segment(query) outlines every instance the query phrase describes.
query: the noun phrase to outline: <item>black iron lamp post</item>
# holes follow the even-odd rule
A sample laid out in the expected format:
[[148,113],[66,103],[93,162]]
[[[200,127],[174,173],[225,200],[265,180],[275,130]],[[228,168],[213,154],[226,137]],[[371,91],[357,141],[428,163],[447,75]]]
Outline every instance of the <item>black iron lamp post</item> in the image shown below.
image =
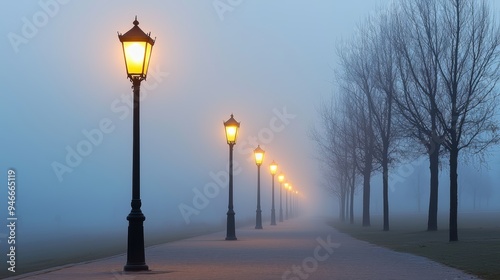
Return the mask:
[[281,172],[279,176],[278,174],[278,180],[280,184],[280,209],[279,218],[279,222],[283,222],[283,216],[282,199],[282,191],[283,187],[282,185],[284,181],[285,177],[286,176],[282,173]]
[[260,148],[259,144],[258,147],[254,150],[254,154],[255,160],[257,167],[257,201],[256,220],[256,224],[255,229],[263,229],[262,224],[261,208],[260,199],[260,167],[263,161],[265,151]]
[[284,184],[285,188],[285,202],[286,206],[285,213],[285,218],[287,221],[289,217],[288,215],[289,211],[288,204],[288,197],[289,183],[286,183]]
[[299,191],[297,190],[295,190],[295,201],[294,210],[295,208],[294,215],[296,217],[298,217],[299,213]]
[[223,123],[225,128],[226,139],[229,146],[229,199],[227,217],[227,229],[226,240],[237,240],[235,233],[235,213],[233,209],[233,148],[236,143],[237,135],[240,124],[234,118],[232,113],[230,119]]
[[270,165],[270,172],[272,176],[272,200],[271,219],[271,225],[276,225],[275,207],[274,190],[274,178],[277,171],[278,166],[275,162],[274,159],[273,161]]
[[292,201],[293,189],[291,184],[288,185],[289,201],[289,207],[288,212],[289,210],[288,217],[289,219],[293,218],[293,208]]
[[136,16],[133,27],[123,35],[118,34],[119,39],[122,44],[127,74],[127,76],[132,83],[134,99],[133,118],[133,146],[132,189],[131,213],[126,217],[129,222],[128,233],[127,263],[124,267],[124,271],[140,271],[149,269],[145,262],[144,243],[144,233],[143,224],[145,217],[141,210],[140,187],[140,82],[146,79],[148,69],[152,50],[155,40],[150,37],[150,33],[146,34],[138,27],[139,23]]

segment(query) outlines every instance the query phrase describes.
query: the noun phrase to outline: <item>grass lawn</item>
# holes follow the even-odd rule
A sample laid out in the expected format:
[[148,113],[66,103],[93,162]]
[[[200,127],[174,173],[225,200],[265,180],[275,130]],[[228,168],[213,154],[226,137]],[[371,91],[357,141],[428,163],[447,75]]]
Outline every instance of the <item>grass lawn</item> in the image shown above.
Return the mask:
[[[353,225],[332,220],[331,225],[340,231],[362,240],[398,251],[423,256],[449,266],[457,268],[485,279],[500,279],[500,213],[478,213],[474,214],[459,214],[459,242],[448,242],[448,230],[443,226],[438,231],[432,232],[426,231],[426,220],[422,217],[405,216],[391,217],[390,224],[391,230],[387,232],[382,231],[382,223],[380,217],[372,219],[372,227],[362,227],[360,221],[356,221]],[[440,220],[439,226],[447,223]]]

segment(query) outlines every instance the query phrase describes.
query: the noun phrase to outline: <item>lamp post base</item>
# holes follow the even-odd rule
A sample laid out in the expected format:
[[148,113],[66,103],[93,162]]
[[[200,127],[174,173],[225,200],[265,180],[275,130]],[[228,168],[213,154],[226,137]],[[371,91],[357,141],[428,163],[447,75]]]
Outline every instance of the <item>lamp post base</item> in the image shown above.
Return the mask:
[[227,231],[225,240],[237,240],[235,233],[235,213],[232,209],[227,211]]
[[132,206],[137,209],[132,209],[131,213],[126,217],[129,222],[128,231],[127,261],[124,267],[124,271],[145,271],[149,270],[149,269],[145,262],[145,256],[144,235],[143,222],[145,221],[145,217],[140,209],[140,200],[132,200]]
[[275,210],[276,209],[272,209],[271,212],[271,225],[276,225]]
[[255,229],[263,229],[262,224],[261,210],[257,210],[256,213],[256,224]]
[[283,222],[283,213],[282,209],[280,209],[279,220],[279,222]]
[[128,264],[124,266],[124,271],[148,271],[149,269],[148,265],[144,264]]

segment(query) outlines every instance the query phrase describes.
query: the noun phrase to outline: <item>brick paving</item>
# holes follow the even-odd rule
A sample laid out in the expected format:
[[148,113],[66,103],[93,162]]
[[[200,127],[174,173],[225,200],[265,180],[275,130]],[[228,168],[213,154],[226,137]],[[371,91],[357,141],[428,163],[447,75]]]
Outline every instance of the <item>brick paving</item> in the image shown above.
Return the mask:
[[59,267],[12,277],[6,279],[47,280],[77,280],[104,279],[108,280],[199,279],[235,280],[278,279],[299,280],[303,279],[380,280],[400,279],[411,280],[431,279],[442,280],[479,279],[473,276],[422,257],[396,252],[357,240],[332,228],[319,218],[298,218],[280,223],[276,226],[264,225],[264,230],[257,230],[249,226],[236,229],[237,241],[225,241],[225,231],[196,237],[146,248],[146,261],[151,271],[131,273],[121,271],[127,259],[125,255]]

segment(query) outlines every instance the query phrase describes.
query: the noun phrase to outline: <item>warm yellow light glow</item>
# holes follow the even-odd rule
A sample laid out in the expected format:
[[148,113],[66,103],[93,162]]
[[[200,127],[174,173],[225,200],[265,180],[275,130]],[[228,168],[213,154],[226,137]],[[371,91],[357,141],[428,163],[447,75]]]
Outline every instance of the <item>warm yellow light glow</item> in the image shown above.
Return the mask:
[[226,134],[228,144],[230,142],[234,143],[235,142],[236,142],[237,127],[233,126],[230,126],[226,127]]
[[257,165],[261,165],[261,162],[262,164],[264,154],[262,153],[256,153],[255,156],[255,160]]
[[148,69],[152,50],[155,40],[151,38],[149,34],[144,33],[139,27],[139,23],[136,17],[133,23],[135,25],[130,30],[123,34],[118,33],[119,40],[122,44],[123,52],[126,66],[127,76],[132,80],[141,81],[146,79]]
[[258,145],[258,146],[254,151],[254,155],[256,164],[259,166],[262,164],[264,157],[264,155],[265,151],[260,148],[260,145]]
[[231,145],[237,144],[236,143],[238,130],[240,125],[240,123],[235,120],[233,116],[233,114],[231,114],[231,118],[228,121],[224,122],[226,137],[227,143]]
[[278,180],[281,184],[284,180],[285,178],[285,176],[282,172],[279,176],[278,174]]
[[123,42],[124,53],[125,57],[127,70],[127,74],[133,76],[141,76],[146,77],[148,69],[152,46],[146,42]]
[[270,165],[270,171],[272,175],[275,175],[277,171],[278,166],[275,162],[274,159],[273,161]]
[[284,185],[285,189],[289,189],[288,188],[289,183],[285,183]]
[[134,42],[125,42],[125,55],[127,56],[127,60],[129,60],[134,63],[140,64],[142,67],[142,65],[144,58],[144,53],[145,49],[143,44],[141,44]]

